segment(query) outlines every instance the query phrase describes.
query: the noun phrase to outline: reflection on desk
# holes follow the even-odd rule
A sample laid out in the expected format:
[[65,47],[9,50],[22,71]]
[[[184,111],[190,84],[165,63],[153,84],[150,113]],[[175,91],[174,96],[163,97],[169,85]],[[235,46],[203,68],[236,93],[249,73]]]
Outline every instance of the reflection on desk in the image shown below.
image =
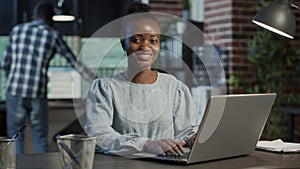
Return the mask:
[[[214,169],[231,168],[300,168],[300,154],[285,154],[273,153],[261,151],[256,151],[249,155],[245,156],[213,161],[195,164],[184,167],[184,168],[191,169],[214,168]],[[151,169],[155,168],[170,169],[176,169],[183,168],[182,165],[176,165],[151,161],[147,160],[131,159],[123,157],[107,156],[99,154],[95,154],[93,168],[114,169]],[[56,152],[52,153],[38,154],[21,154],[17,155],[17,169],[61,169],[59,158],[59,154]]]

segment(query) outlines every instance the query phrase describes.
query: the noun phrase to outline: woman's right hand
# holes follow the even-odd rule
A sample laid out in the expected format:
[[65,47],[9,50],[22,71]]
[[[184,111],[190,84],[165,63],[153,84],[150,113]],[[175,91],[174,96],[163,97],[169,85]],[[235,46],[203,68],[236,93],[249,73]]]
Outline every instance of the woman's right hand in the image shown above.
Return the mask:
[[186,144],[185,141],[175,141],[171,139],[163,139],[159,140],[149,140],[145,143],[143,148],[145,152],[155,153],[161,155],[179,156],[183,153],[183,146]]

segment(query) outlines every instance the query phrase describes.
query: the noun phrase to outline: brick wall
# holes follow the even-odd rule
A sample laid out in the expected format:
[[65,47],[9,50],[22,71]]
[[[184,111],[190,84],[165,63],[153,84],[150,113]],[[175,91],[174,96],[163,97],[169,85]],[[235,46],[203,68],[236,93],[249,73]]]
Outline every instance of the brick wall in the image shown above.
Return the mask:
[[[252,19],[257,12],[255,7],[260,4],[260,0],[243,1],[237,0],[204,0],[204,33],[213,43],[221,47],[223,54],[225,55],[224,64],[227,65],[225,70],[227,74],[227,78],[236,73],[243,77],[247,78],[255,69],[247,60],[247,44],[257,30],[258,26],[252,23]],[[183,6],[183,0],[150,0],[151,11],[168,13],[181,17]],[[300,35],[300,11],[294,9],[294,13],[296,17],[297,28],[296,32],[299,32],[295,38],[295,39],[290,42],[296,45],[298,44]],[[234,93],[234,91],[229,87],[229,93]],[[300,6],[300,2],[293,2],[297,5]],[[267,0],[266,1],[272,2],[275,0]]]
[[183,7],[183,3],[182,0],[150,0],[149,2],[151,10],[151,11],[156,12],[162,12],[178,16],[181,16],[181,12]]
[[[258,0],[245,1],[235,0],[204,0],[204,32],[209,39],[215,44],[221,47],[224,56],[223,60],[227,78],[236,73],[237,71],[240,76],[247,78],[250,72],[253,72],[254,68],[249,64],[246,58],[247,53],[246,48],[248,39],[249,40],[256,30],[256,25],[253,24],[251,20],[256,13],[254,7],[261,2]],[[183,7],[183,0],[150,0],[151,11],[159,12],[163,12],[179,16],[181,16],[181,12]],[[230,85],[229,88],[228,93],[235,93]]]
[[[259,4],[259,0],[246,1],[234,0],[204,0],[205,7],[204,16],[204,31],[208,37],[210,39],[216,44],[222,48],[223,52],[227,54],[226,64],[229,65],[226,71],[228,79],[232,75],[237,73],[242,77],[248,78],[246,77],[253,72],[253,68],[248,62],[246,58],[247,52],[247,41],[249,40],[256,30],[256,26],[252,23],[252,19],[256,12],[254,7]],[[234,93],[233,89],[230,85],[229,88],[228,93]]]
[[[260,0],[243,1],[237,0],[204,0],[205,7],[204,16],[204,31],[209,38],[216,44],[222,48],[223,52],[228,54],[224,64],[229,65],[227,69],[225,70],[228,78],[232,75],[237,74],[242,78],[247,79],[251,74],[255,73],[255,69],[247,60],[247,44],[248,40],[250,40],[257,29],[256,25],[252,23],[252,19],[257,12],[255,6],[260,5]],[[294,40],[290,40],[292,45],[296,45],[299,43],[300,31],[300,11],[293,9],[293,12],[296,18],[296,36]],[[296,125],[300,123],[300,117],[295,115],[294,125],[295,123],[295,136],[294,141],[299,142],[300,140],[300,125]],[[228,90],[229,93],[237,93],[240,91],[233,90],[233,87],[229,85]],[[298,1],[296,4],[298,7],[300,4]],[[298,91],[295,87],[292,91]],[[275,2],[272,0],[270,0],[270,2]]]

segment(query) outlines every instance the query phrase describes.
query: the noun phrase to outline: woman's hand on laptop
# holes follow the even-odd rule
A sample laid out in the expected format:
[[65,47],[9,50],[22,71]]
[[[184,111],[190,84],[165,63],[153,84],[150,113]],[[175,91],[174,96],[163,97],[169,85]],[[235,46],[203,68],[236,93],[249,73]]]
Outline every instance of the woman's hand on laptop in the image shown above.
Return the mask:
[[190,147],[191,148],[194,143],[196,138],[196,134],[195,134],[190,137],[191,138],[186,137],[181,141],[185,143],[183,145],[187,146],[185,147]]
[[161,155],[166,156],[164,155],[175,156],[180,156],[183,152],[183,147],[186,143],[184,141],[180,141],[180,142],[170,139],[163,139],[159,140],[149,140],[145,143],[143,148],[144,150],[144,151]]
[[190,144],[191,142],[190,146],[192,146],[194,143],[196,138],[196,134],[192,135],[192,137],[190,139]]

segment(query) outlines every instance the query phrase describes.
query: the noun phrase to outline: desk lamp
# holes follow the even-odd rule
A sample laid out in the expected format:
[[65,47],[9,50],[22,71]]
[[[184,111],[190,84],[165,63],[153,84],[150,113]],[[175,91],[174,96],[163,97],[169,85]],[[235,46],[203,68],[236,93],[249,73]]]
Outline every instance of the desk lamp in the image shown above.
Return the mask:
[[64,4],[64,0],[59,0],[57,4],[57,7],[55,9],[55,15],[53,16],[53,20],[56,21],[74,21],[75,19],[75,17],[73,15],[69,14],[67,9]]
[[274,0],[276,1],[272,3],[267,6],[258,12],[254,17],[252,21],[253,22],[258,25],[264,28],[281,35],[291,39],[293,39],[295,35],[295,26],[296,28],[295,18],[291,11],[291,7],[295,7],[295,8],[299,9],[299,7],[293,4],[293,0]]

